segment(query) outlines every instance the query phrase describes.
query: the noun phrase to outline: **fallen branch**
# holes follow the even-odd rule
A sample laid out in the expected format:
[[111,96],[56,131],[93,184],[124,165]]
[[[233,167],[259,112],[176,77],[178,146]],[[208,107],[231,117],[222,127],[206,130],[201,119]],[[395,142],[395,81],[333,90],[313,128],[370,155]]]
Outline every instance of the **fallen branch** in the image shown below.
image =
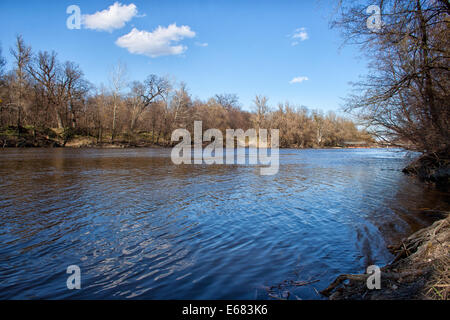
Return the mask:
[[[345,281],[350,280],[362,282],[366,281],[371,274],[344,274],[337,277],[335,281],[328,287],[320,292],[324,296],[328,297],[332,294],[330,293]],[[418,276],[426,273],[431,270],[427,267],[426,269],[408,272],[399,273],[383,272],[381,274],[381,279],[396,280],[403,279],[412,276]]]

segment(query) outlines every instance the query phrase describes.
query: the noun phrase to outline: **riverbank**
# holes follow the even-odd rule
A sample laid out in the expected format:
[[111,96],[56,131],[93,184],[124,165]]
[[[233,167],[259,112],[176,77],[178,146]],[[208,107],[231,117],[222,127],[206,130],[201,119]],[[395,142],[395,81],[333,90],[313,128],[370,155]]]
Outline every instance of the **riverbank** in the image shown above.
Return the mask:
[[[332,300],[412,300],[421,299],[446,300],[450,299],[450,212],[426,209],[423,213],[440,219],[431,225],[416,232],[398,244],[387,247],[395,257],[394,261],[381,269],[381,290],[368,290],[366,282],[369,275],[365,274],[345,274],[340,276],[327,288],[320,293]],[[434,188],[446,193],[449,193],[450,163],[448,157],[448,152],[443,152],[423,155],[403,169],[403,173],[415,176],[423,182],[432,184]]]
[[414,161],[402,170],[405,174],[417,176],[421,181],[435,184],[438,189],[448,192],[450,183],[450,166],[449,151],[442,151],[444,152],[427,154],[423,155]]
[[438,212],[447,217],[437,221],[431,226],[418,231],[397,245],[388,247],[396,257],[392,263],[381,269],[381,290],[369,290],[366,283],[369,275],[365,274],[345,274],[340,276],[327,288],[320,293],[332,300],[430,300],[450,300],[450,217],[448,212]]
[[37,129],[30,127],[22,127],[18,129],[15,127],[11,127],[0,130],[0,148],[91,148],[132,148],[145,147],[160,148],[168,145],[164,142],[155,143],[155,137],[148,133],[137,133],[133,135],[118,135],[112,142],[110,136],[100,138],[92,136],[83,132],[72,129],[67,130],[61,129]]
[[[105,134],[100,138],[78,129],[53,129],[49,128],[43,129],[37,129],[33,127],[9,127],[0,129],[0,148],[59,148],[63,147],[70,148],[151,148],[172,147],[177,144],[152,134],[151,132],[139,132],[131,134],[117,134],[113,142],[110,134]],[[387,146],[370,143],[366,145],[357,145],[345,144],[330,146],[318,146],[312,149],[362,149],[385,148]],[[295,145],[293,146],[286,146],[280,148],[305,149]],[[204,143],[205,146],[210,143]]]

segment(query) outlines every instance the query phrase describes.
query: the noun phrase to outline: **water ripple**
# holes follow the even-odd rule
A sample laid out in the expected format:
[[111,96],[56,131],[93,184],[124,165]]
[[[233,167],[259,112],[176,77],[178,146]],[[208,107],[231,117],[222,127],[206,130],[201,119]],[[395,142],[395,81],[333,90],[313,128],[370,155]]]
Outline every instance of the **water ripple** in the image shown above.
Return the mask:
[[[230,166],[174,166],[170,160],[170,150],[137,149],[133,150],[11,150],[0,152],[0,185],[2,192],[0,200],[0,299],[89,299],[240,299],[269,298],[261,287],[274,284],[295,276],[319,279],[318,289],[325,287],[338,274],[344,272],[361,272],[370,263],[384,264],[392,258],[385,248],[387,243],[429,222],[424,216],[410,213],[416,208],[448,204],[444,200],[449,196],[428,190],[414,180],[401,174],[400,170],[405,163],[404,153],[392,150],[281,150],[279,175],[260,177],[258,167],[248,165]],[[82,291],[69,291],[66,287],[66,267],[78,264],[82,271]],[[313,288],[299,288],[296,295],[305,299],[318,298]]]

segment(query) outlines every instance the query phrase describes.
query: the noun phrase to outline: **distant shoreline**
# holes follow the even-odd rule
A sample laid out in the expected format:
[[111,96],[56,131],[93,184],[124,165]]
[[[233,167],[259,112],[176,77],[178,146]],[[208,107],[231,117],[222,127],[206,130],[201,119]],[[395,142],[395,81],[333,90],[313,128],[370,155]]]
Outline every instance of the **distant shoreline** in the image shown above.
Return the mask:
[[[104,132],[97,136],[79,129],[68,128],[64,129],[44,128],[38,129],[34,127],[9,127],[0,129],[0,148],[101,148],[106,149],[129,148],[171,148],[178,144],[178,142],[170,142],[170,136],[157,133],[147,132],[142,131],[133,133],[118,133],[112,140],[111,133]],[[348,140],[339,142],[327,143],[302,144],[298,143],[281,143],[280,149],[354,149],[387,148],[372,141],[365,141],[363,140],[355,141]],[[248,143],[242,140],[239,145],[248,147]],[[206,147],[211,142],[204,142],[202,147]]]
[[[78,149],[121,149],[144,148],[153,148],[157,149],[166,148],[171,148],[178,144],[177,142],[173,143],[155,143],[143,140],[131,141],[118,140],[113,142],[96,142],[97,139],[92,137],[84,136],[77,137],[65,142],[61,139],[57,138],[41,137],[17,136],[1,137],[0,135],[0,149],[13,148],[55,148]],[[309,149],[313,150],[330,149],[377,149],[398,148],[393,146],[373,145],[368,145],[366,146],[333,146],[311,147],[287,146],[279,147],[279,149],[290,149],[305,150]],[[206,147],[210,143],[205,143],[202,147]]]
[[[9,145],[7,146],[1,146],[0,144],[0,149],[87,149],[146,149],[144,148],[153,149],[170,149],[174,146],[170,145],[165,145],[147,144],[141,145],[125,144],[119,142],[115,143],[101,143],[93,145],[81,145],[83,146],[69,145],[64,146],[60,145],[54,145],[42,146],[38,145],[14,146]],[[396,149],[399,147],[381,146],[373,146],[369,147],[318,147],[314,148],[288,147],[281,147],[278,149],[283,150],[291,149],[298,150],[330,150],[359,149],[357,150],[366,149]]]

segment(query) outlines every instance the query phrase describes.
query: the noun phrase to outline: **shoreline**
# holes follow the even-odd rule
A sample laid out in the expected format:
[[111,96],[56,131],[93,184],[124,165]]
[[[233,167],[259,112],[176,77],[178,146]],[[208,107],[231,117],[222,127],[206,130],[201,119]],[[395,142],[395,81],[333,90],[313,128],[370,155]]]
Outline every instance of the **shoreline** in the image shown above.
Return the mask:
[[[12,141],[10,140],[6,141],[0,139],[0,149],[52,149],[56,148],[73,149],[129,149],[152,148],[157,149],[172,148],[178,143],[168,144],[167,143],[161,144],[157,144],[145,141],[133,142],[120,141],[120,140],[113,142],[93,142],[82,139],[70,141],[65,144],[61,141],[49,139],[36,141]],[[396,149],[398,147],[377,145],[371,146],[363,146],[359,147],[347,146],[328,146],[311,148],[309,147],[305,148],[296,146],[279,147],[280,150],[288,149],[303,150],[330,150],[353,149]],[[249,149],[249,146],[244,147]],[[203,147],[207,146],[206,143]]]
[[[85,149],[93,148],[102,149],[115,149],[120,148],[124,149],[131,148],[171,148],[178,144],[178,142],[169,141],[163,137],[158,138],[149,132],[142,132],[130,134],[118,134],[113,142],[110,135],[104,135],[100,137],[82,134],[73,134],[70,129],[66,132],[61,129],[45,129],[23,128],[19,130],[13,128],[0,131],[0,148],[62,148]],[[393,148],[393,147],[370,142],[357,144],[353,144],[342,142],[334,145],[324,146],[303,147],[298,145],[280,146],[279,149],[364,149],[387,148]],[[206,147],[209,143],[204,142],[202,147]],[[248,147],[247,143],[244,144]]]
[[319,292],[330,300],[450,300],[450,212],[438,212],[446,217],[436,221],[432,225],[417,231],[396,245],[387,246],[395,256],[393,261],[381,268],[381,290],[369,290],[366,284],[369,274],[342,274],[325,289]]
[[[450,300],[450,211],[426,210],[426,213],[437,218],[432,224],[413,233],[396,245],[388,245],[388,249],[395,257],[393,261],[381,268],[381,290],[368,290],[366,282],[370,274],[344,274],[339,276],[325,289],[320,293],[331,300],[404,300]],[[450,169],[447,154],[426,154],[419,157],[402,170],[404,174],[414,176],[424,183],[431,183],[435,189],[447,193],[450,189]]]
[[[168,145],[147,144],[143,145],[129,145],[121,143],[116,143],[112,144],[103,143],[105,144],[100,144],[85,146],[72,146],[68,145],[64,146],[25,146],[27,147],[19,146],[12,146],[0,147],[0,151],[2,149],[83,149],[87,150],[92,149],[146,149],[144,148],[153,149],[170,149],[174,146]],[[398,149],[393,147],[385,147],[379,146],[377,147],[357,147],[359,148],[351,147],[331,147],[309,148],[287,147],[280,147],[279,150],[340,150],[361,150],[384,149]],[[264,149],[262,148],[255,148],[258,149]]]

